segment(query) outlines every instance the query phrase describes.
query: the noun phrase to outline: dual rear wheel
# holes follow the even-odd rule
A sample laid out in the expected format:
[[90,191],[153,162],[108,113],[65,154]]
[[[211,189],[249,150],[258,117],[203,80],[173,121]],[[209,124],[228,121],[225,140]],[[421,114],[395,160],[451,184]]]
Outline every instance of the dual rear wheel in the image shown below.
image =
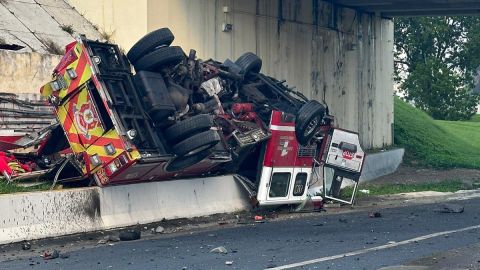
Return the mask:
[[219,133],[211,128],[214,124],[212,115],[204,114],[199,114],[178,122],[166,129],[163,133],[165,139],[168,143],[172,144],[171,149],[177,156],[166,165],[166,170],[171,172],[180,170],[191,166],[210,156],[212,148],[221,141]]

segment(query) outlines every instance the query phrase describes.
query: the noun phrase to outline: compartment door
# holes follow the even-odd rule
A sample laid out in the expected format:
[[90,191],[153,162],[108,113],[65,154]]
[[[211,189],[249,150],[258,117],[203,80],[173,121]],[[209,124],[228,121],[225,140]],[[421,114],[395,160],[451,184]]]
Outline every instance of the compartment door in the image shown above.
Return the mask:
[[359,140],[358,133],[350,131],[338,129],[333,129],[328,136],[327,152],[323,156],[322,160],[324,165],[323,168],[323,186],[325,198],[348,204],[353,204],[357,190],[359,180],[363,167],[364,162],[366,155],[361,146]]
[[[69,121],[63,124],[64,129],[69,133],[69,141],[83,145],[84,148],[87,148],[95,142],[99,138],[103,136],[106,130],[104,128],[100,117],[99,112],[91,93],[86,84],[84,84],[66,103],[62,105],[63,110],[65,110]],[[110,124],[108,130],[114,126]],[[96,92],[96,89],[92,90]]]

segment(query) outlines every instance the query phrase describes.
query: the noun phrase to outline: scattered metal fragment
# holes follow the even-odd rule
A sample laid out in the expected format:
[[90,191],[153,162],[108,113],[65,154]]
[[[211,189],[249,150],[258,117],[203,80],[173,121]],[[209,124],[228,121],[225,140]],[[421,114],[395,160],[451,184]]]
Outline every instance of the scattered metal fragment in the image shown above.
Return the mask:
[[211,250],[210,249],[210,253],[228,254],[228,250],[223,246],[220,246],[215,248]]

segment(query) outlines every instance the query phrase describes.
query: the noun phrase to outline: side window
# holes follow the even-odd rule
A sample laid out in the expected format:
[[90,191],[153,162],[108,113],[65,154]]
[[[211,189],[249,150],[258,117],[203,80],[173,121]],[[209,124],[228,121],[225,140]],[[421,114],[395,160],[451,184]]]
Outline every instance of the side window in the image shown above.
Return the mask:
[[285,197],[288,195],[289,185],[291,174],[289,173],[275,173],[272,175],[272,179],[270,188],[269,193],[269,197]]
[[302,196],[305,190],[305,187],[308,174],[306,173],[298,173],[296,176],[294,184],[293,195],[294,196]]

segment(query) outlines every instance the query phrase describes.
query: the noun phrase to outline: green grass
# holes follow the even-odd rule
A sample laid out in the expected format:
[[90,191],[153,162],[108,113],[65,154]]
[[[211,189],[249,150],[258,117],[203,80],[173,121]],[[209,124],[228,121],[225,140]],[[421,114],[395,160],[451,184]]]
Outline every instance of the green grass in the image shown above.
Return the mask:
[[473,116],[471,120],[470,118],[470,122],[480,122],[480,114],[477,114]]
[[0,194],[6,194],[20,192],[39,191],[43,190],[47,190],[51,187],[50,186],[49,184],[42,184],[34,186],[28,187],[19,186],[14,183],[8,183],[3,180],[0,180]]
[[394,139],[396,146],[404,147],[406,151],[404,159],[404,163],[411,165],[415,165],[439,168],[453,168],[455,167],[480,169],[480,122],[456,121],[442,121],[434,120],[424,112],[411,106],[395,97]]
[[[401,184],[388,183],[386,184],[369,184],[359,185],[359,190],[364,189],[369,190],[369,193],[367,194],[361,192],[357,192],[357,198],[379,195],[389,195],[394,194],[427,191],[450,192],[455,192],[461,190],[467,190],[473,188],[459,180],[451,180],[434,183]],[[349,187],[342,189],[341,194],[342,197],[350,197],[353,191],[353,187]]]

